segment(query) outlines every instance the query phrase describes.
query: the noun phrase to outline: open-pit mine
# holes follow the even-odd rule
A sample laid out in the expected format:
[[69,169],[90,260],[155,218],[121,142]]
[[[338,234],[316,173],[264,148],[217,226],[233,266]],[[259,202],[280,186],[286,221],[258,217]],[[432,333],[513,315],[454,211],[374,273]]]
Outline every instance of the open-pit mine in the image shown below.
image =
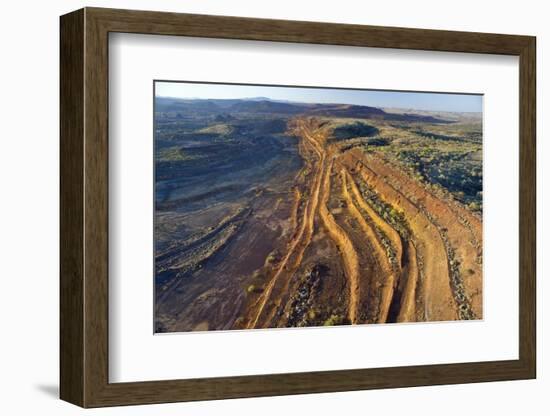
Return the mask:
[[412,112],[353,105],[307,104],[258,100],[185,100],[156,97],[155,110],[155,332],[169,332],[469,320],[482,319],[482,130],[480,114]]

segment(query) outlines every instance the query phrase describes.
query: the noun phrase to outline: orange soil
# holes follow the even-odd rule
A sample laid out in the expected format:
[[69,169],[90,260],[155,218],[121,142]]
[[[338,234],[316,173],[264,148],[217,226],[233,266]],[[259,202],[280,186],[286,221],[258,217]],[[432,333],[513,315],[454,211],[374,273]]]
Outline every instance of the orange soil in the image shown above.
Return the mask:
[[[262,291],[249,301],[248,314],[252,317],[245,322],[247,329],[285,324],[285,316],[289,316],[294,293],[299,287],[304,268],[316,259],[314,253],[320,250],[319,240],[327,234],[340,262],[335,264],[330,276],[339,274],[345,278],[347,291],[343,299],[347,302],[347,319],[353,324],[366,322],[364,307],[377,314],[373,322],[410,322],[460,319],[459,307],[470,307],[474,317],[481,317],[481,256],[482,226],[479,218],[457,203],[435,194],[412,178],[399,168],[384,160],[382,155],[365,153],[357,148],[341,152],[337,145],[327,140],[327,133],[315,119],[299,119],[294,121],[293,132],[302,138],[299,147],[305,166],[297,179],[290,215],[291,231],[283,248],[281,258],[267,270],[271,272]],[[359,188],[360,184],[373,190],[381,201],[403,213],[411,235],[405,238],[364,198]],[[465,300],[457,295],[457,283],[463,286]],[[461,273],[458,279],[453,274],[451,265]],[[395,254],[395,260],[388,258],[390,252]],[[306,250],[316,248],[306,256]],[[341,185],[341,192],[335,191]]]

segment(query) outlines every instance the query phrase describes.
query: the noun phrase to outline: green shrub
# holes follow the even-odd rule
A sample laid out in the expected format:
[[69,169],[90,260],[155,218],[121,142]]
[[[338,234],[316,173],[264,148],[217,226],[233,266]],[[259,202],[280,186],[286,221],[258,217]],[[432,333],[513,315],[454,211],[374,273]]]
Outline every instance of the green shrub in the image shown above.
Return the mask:
[[481,210],[481,205],[479,203],[475,202],[470,202],[472,203],[468,204],[468,208],[473,211],[477,211]]
[[333,314],[324,322],[324,326],[331,326],[340,325],[343,323],[344,319],[342,316]]

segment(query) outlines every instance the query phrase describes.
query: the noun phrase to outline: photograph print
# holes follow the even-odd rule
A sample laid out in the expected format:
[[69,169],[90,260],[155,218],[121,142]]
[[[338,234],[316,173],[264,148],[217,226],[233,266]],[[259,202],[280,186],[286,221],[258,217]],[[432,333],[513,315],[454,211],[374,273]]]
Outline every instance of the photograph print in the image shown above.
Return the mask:
[[482,244],[483,176],[482,94],[468,94],[162,81],[154,81],[154,328],[157,333],[475,320],[482,319]]

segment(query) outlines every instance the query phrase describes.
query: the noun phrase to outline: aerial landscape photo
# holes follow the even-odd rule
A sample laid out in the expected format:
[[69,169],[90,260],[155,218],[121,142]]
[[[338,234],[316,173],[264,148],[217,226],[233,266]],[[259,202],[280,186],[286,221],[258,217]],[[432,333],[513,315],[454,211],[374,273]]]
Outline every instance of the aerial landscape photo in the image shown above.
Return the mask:
[[483,319],[482,238],[483,189],[482,148],[482,94],[466,94],[154,81],[154,162],[155,168],[154,209],[154,323],[155,333],[473,320]]

